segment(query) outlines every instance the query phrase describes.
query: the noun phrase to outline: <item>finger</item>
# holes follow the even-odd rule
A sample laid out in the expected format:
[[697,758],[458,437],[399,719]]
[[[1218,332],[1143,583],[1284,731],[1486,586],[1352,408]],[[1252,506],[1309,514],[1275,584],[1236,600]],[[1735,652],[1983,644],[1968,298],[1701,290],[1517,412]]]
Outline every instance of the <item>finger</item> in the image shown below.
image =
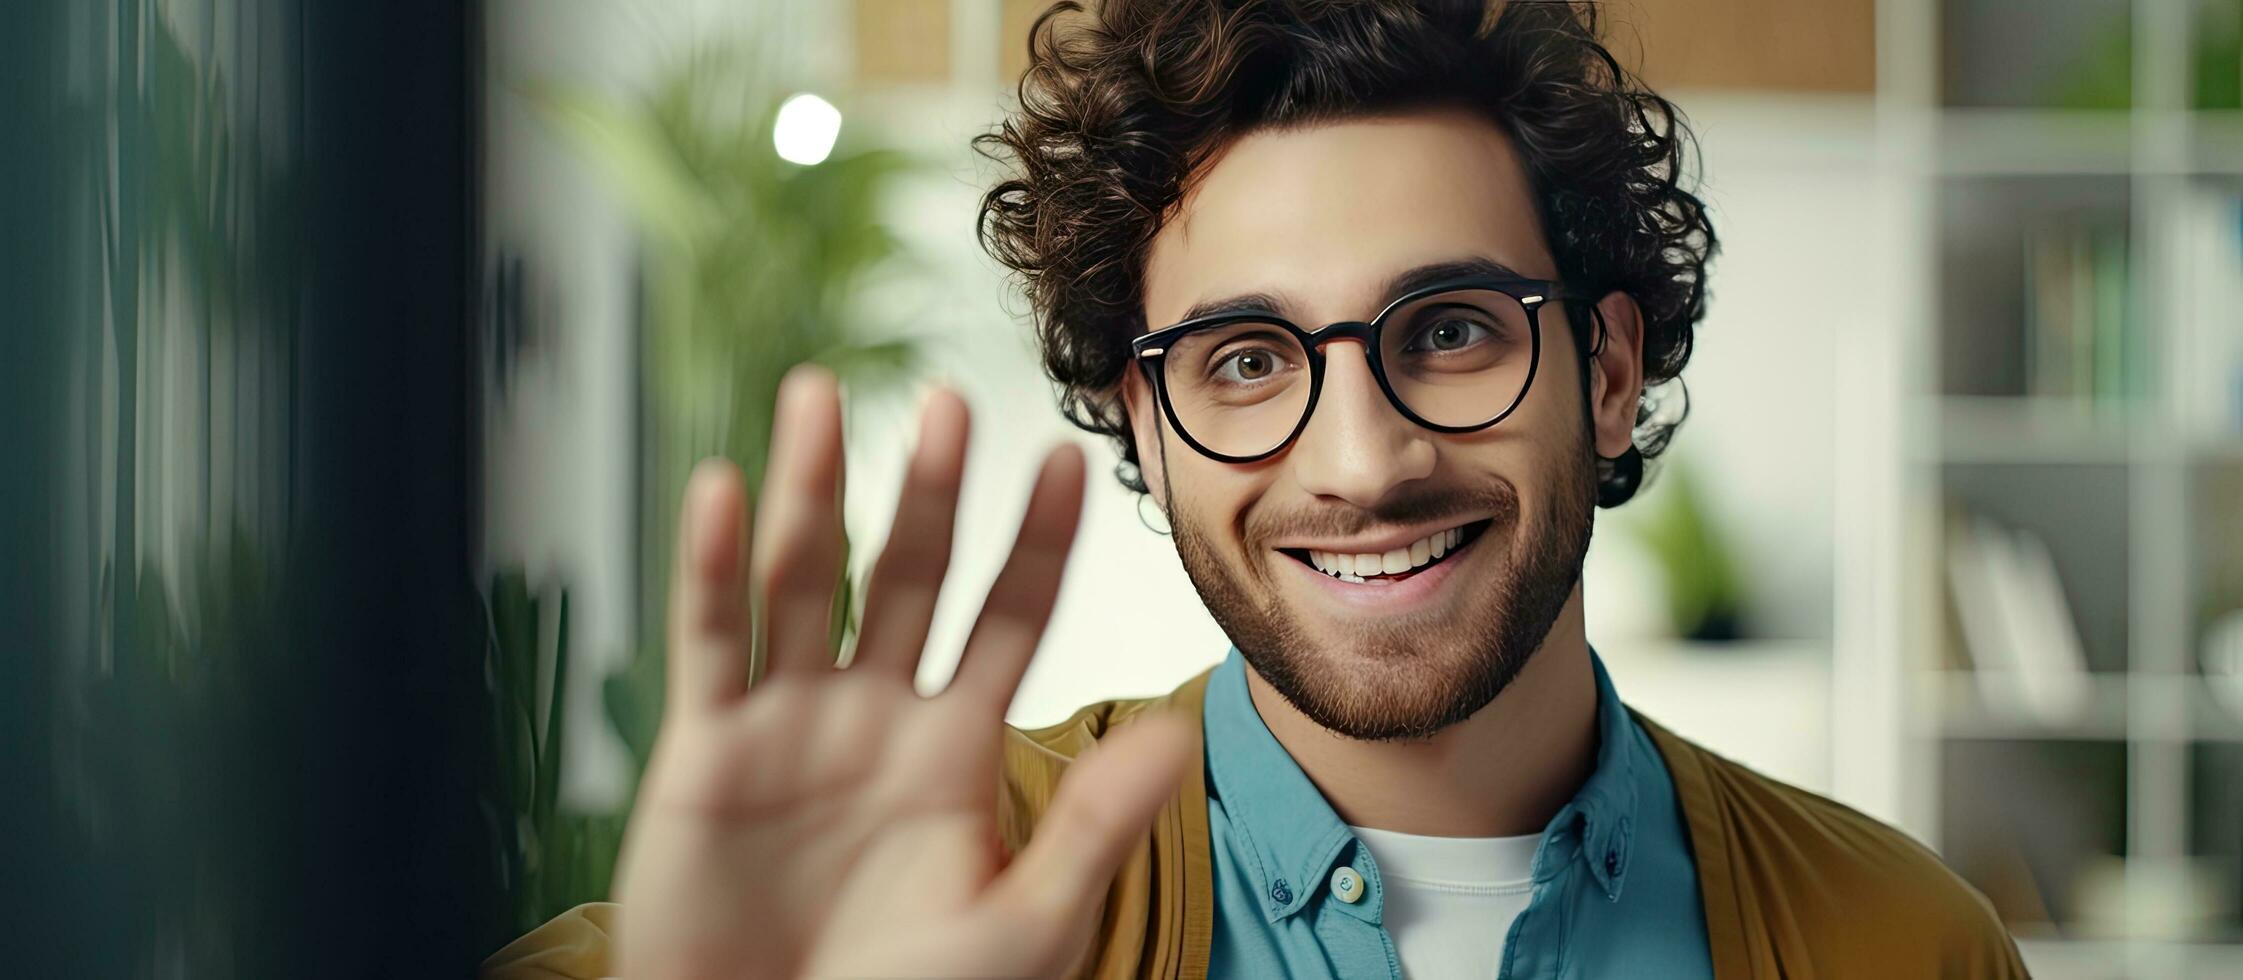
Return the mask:
[[729,460],[708,459],[695,466],[683,493],[669,606],[668,683],[669,702],[685,711],[720,704],[743,695],[747,684],[751,630],[744,586],[746,541],[745,490],[742,475]]
[[923,408],[919,438],[896,509],[889,540],[872,569],[853,668],[897,671],[908,678],[916,672],[950,560],[956,514],[970,424],[967,406],[955,393],[937,388]]
[[1073,763],[1027,845],[987,893],[996,911],[1014,921],[1064,922],[1079,928],[1087,925],[1087,918],[1125,860],[1144,842],[1155,815],[1180,787],[1199,743],[1196,729],[1184,716],[1164,714],[1142,717],[1118,728]]
[[1048,622],[1079,519],[1083,494],[1084,461],[1080,450],[1070,445],[1053,450],[1042,466],[1011,555],[992,586],[969,638],[955,678],[944,695],[957,695],[993,706],[1000,714],[1009,703]]
[[839,388],[830,371],[806,364],[790,371],[780,387],[773,437],[772,464],[766,474],[757,515],[753,578],[762,594],[767,673],[813,666],[832,667],[830,637],[833,600],[841,568],[841,524],[838,499],[842,464]]

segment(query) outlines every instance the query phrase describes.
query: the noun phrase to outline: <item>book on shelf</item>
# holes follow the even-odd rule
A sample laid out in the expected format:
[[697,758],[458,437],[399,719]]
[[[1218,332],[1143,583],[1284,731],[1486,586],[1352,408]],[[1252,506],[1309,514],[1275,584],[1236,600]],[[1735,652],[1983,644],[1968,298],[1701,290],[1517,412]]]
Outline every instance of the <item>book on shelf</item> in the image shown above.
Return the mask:
[[2028,227],[2024,234],[2026,292],[2024,346],[2026,395],[2092,405],[2114,404],[2138,398],[2146,390],[2147,368],[2144,348],[2134,313],[2133,282],[2127,229],[2122,219],[2106,215],[2062,214]]
[[2176,259],[2184,285],[2176,321],[2175,394],[2182,421],[2197,434],[2232,437],[2243,434],[2243,195],[2231,186],[2192,185],[2188,190],[2176,221]]
[[2076,717],[2088,707],[2092,691],[2084,647],[2046,543],[2030,532],[2007,528],[1982,515],[1964,513],[1949,522],[1946,549],[1948,581],[1974,683],[1986,708],[2009,718],[2056,724]]

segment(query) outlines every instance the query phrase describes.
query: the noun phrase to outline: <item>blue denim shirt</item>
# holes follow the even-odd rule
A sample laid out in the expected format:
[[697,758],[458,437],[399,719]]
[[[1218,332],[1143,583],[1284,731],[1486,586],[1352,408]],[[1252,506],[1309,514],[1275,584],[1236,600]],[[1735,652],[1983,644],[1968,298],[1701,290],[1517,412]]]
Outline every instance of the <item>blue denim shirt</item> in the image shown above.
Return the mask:
[[[1248,695],[1243,656],[1234,648],[1207,683],[1204,711],[1216,920],[1209,967],[1211,978],[1402,978],[1394,944],[1382,925],[1383,888],[1376,862],[1263,723]],[[1696,870],[1668,770],[1652,741],[1622,705],[1600,660],[1592,654],[1598,692],[1599,745],[1595,771],[1545,828],[1533,862],[1534,889],[1528,907],[1511,925],[1500,976],[1506,980],[1558,980],[1562,978],[1710,978],[1712,970]],[[1361,897],[1352,904],[1335,897],[1334,871],[1349,866],[1361,876]]]

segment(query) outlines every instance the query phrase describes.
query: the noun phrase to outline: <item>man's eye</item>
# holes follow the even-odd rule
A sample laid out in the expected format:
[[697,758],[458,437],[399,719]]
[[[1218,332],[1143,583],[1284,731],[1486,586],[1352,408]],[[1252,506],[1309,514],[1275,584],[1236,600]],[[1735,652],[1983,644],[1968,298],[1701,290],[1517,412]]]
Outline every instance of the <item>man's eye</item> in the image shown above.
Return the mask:
[[1485,325],[1465,319],[1450,318],[1434,322],[1421,329],[1406,349],[1415,352],[1449,352],[1461,350],[1491,337],[1493,333]]
[[1220,360],[1216,366],[1216,376],[1225,381],[1236,383],[1251,383],[1265,380],[1283,369],[1285,361],[1273,352],[1263,349],[1249,349],[1231,353]]

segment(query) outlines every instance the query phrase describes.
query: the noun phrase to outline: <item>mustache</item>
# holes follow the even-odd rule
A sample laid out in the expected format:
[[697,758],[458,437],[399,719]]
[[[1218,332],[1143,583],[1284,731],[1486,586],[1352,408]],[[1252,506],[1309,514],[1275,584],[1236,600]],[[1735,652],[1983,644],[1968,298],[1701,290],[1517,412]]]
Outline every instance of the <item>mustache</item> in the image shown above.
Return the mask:
[[1267,542],[1283,537],[1346,537],[1385,527],[1424,524],[1450,518],[1490,518],[1499,526],[1516,522],[1519,512],[1518,492],[1507,482],[1473,486],[1432,487],[1396,494],[1369,508],[1338,504],[1272,511],[1255,510],[1246,517],[1242,529],[1243,541],[1252,549],[1261,550]]

